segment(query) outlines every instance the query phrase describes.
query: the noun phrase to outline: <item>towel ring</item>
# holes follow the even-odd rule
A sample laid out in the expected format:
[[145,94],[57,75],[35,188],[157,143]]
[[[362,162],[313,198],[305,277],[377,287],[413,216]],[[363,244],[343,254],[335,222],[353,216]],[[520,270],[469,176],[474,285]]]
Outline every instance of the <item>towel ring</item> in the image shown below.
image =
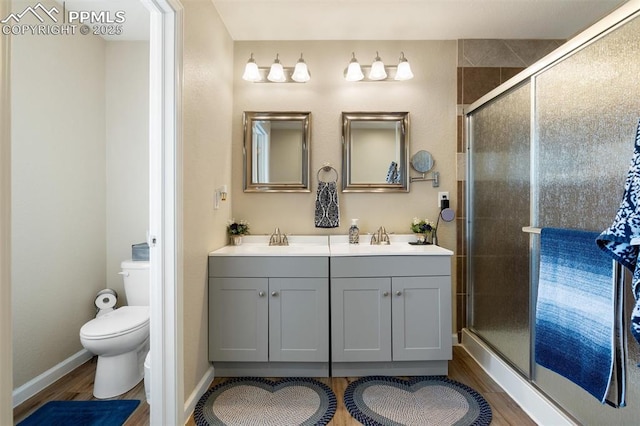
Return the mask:
[[[317,173],[317,179],[320,183],[320,173],[324,171],[325,172],[329,172],[333,171],[335,174],[335,179],[331,182],[337,182],[339,176],[337,170],[331,166],[329,165],[325,165],[319,169]],[[324,182],[328,182],[330,181],[326,181]]]

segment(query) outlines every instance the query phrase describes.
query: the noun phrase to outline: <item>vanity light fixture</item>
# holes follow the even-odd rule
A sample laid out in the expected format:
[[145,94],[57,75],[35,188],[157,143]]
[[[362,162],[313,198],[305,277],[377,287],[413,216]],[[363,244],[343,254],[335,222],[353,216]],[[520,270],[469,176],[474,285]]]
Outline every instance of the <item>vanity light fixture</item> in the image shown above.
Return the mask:
[[359,81],[363,79],[364,75],[362,72],[360,65],[357,60],[353,51],[352,53],[352,58],[348,66],[345,78],[348,81]]
[[[398,66],[385,66],[379,55],[379,51],[376,51],[376,56],[371,66],[367,66],[361,67],[356,58],[354,53],[352,53],[352,58],[347,69],[344,74],[346,80],[351,82],[364,80],[367,81],[404,81],[412,79],[414,76],[408,61],[402,51]],[[367,73],[366,78],[363,71]]]
[[268,83],[272,82],[277,83],[304,83],[310,81],[310,74],[306,63],[301,52],[300,58],[294,67],[284,67],[280,61],[278,53],[273,63],[270,67],[258,67],[252,52],[247,63],[242,78],[243,80],[255,83]]
[[401,56],[399,60],[399,63],[397,67],[397,71],[394,79],[400,81],[411,80],[414,76],[411,70],[410,64],[404,55],[404,52],[401,52]]
[[310,76],[307,65],[303,58],[303,54],[301,53],[300,57],[295,66],[291,79],[297,82],[302,83],[306,82],[310,80]]
[[284,69],[279,59],[279,54],[276,54],[276,57],[272,65],[271,65],[269,73],[267,77],[268,80],[274,82],[285,82],[286,78],[284,74]]
[[244,73],[242,79],[247,81],[254,82],[261,81],[261,76],[256,62],[253,57],[253,53],[251,53],[250,57],[245,67]]
[[384,64],[379,56],[379,54],[376,50],[376,57],[372,65],[368,78],[371,80],[383,80],[387,78],[387,73]]

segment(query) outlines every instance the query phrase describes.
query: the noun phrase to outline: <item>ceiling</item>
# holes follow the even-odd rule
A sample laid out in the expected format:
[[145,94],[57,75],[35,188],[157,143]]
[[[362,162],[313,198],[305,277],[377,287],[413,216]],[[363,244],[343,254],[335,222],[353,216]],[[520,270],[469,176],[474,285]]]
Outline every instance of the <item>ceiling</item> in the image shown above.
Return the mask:
[[[72,11],[108,12],[112,20],[117,11],[125,11],[125,22],[121,24],[122,34],[114,35],[106,35],[102,36],[105,40],[116,41],[120,41],[149,40],[149,33],[150,29],[149,20],[149,12],[140,0],[55,0],[60,6],[61,11],[63,6],[67,14]],[[94,23],[89,23],[90,27]]]
[[517,39],[568,39],[595,22],[626,1],[620,0],[212,0],[233,40],[448,40],[477,38]]
[[[625,0],[191,0],[196,1],[211,1],[215,6],[233,40],[445,40],[490,38],[501,39],[567,39],[589,26],[622,4]],[[65,0],[67,10],[126,11],[126,20],[122,26],[124,34],[104,38],[111,40],[148,40],[149,28],[149,14],[141,0]]]

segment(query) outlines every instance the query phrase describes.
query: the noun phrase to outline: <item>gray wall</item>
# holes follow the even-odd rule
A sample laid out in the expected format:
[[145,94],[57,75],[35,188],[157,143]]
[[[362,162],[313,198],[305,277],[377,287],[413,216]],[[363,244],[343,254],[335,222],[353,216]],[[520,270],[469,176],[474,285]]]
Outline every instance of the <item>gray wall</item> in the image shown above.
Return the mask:
[[115,289],[119,294],[119,305],[126,304],[122,277],[118,275],[121,261],[131,259],[131,244],[145,242],[149,224],[149,89],[149,43],[145,41],[138,42],[128,41],[108,41],[105,48],[105,91],[106,171],[107,180],[106,191],[106,287]]
[[[227,244],[226,224],[236,197],[236,192],[231,191],[231,137],[233,90],[233,43],[211,1],[183,0],[184,10],[184,19],[183,142],[183,246],[184,268],[183,305],[183,374],[185,397],[189,397],[209,368],[208,350],[207,253]],[[219,211],[213,209],[214,191],[222,185],[228,185],[230,193],[227,201],[221,202]]]
[[52,37],[23,35],[13,37],[12,56],[12,281],[14,389],[22,385],[82,349],[78,335],[80,327],[94,315],[93,300],[98,290],[105,287],[105,265],[106,257],[105,234],[106,219],[105,210],[106,171],[105,166],[105,71],[104,42],[101,38],[80,36]]
[[[14,36],[12,50],[12,234],[13,388],[18,388],[82,349],[78,335],[81,326],[95,315],[94,297],[101,288],[114,287],[122,297],[118,304],[126,303],[121,276],[117,275],[120,261],[130,257],[130,244],[144,241],[148,224],[148,42],[106,42],[100,37],[79,35],[73,36]],[[23,2],[13,6],[20,11],[25,7]]]
[[[450,191],[452,207],[456,208],[455,157],[456,108],[455,103],[457,45],[454,41],[235,41],[233,136],[233,217],[250,221],[252,233],[270,233],[277,225],[285,233],[308,234],[327,233],[326,229],[315,229],[313,219],[317,183],[316,172],[327,162],[339,170],[342,163],[341,113],[345,111],[410,111],[410,155],[422,149],[428,150],[434,157],[436,171],[440,172],[440,188],[433,188],[430,182],[413,182],[410,193],[339,193],[341,219],[340,226],[330,232],[346,234],[352,218],[360,218],[361,232],[373,232],[383,224],[389,232],[408,233],[412,217],[427,217],[434,221],[437,217],[437,191]],[[242,111],[311,111],[310,175],[311,193],[243,193],[242,188],[243,156]],[[396,65],[400,52],[404,52],[411,65],[415,78],[409,81],[395,82],[347,82],[342,74],[354,50],[362,65],[366,65],[376,50],[388,65]],[[243,69],[252,51],[259,66],[268,66],[278,52],[284,66],[293,66],[303,51],[312,79],[303,84],[249,83],[241,79]],[[455,230],[453,226],[443,226],[439,237],[441,245],[452,249],[455,245]],[[386,160],[379,181],[384,181],[391,160]]]

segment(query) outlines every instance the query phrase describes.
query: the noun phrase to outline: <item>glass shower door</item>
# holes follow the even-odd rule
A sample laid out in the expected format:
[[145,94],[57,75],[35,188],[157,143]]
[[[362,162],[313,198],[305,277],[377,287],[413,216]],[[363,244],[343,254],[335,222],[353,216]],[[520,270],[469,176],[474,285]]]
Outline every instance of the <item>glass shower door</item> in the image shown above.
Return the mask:
[[468,202],[469,234],[468,259],[470,292],[469,311],[469,327],[528,377],[530,368],[530,336],[529,235],[522,232],[522,226],[529,226],[530,210],[530,84],[526,83],[474,112],[469,121],[470,143],[470,159],[468,181],[471,196]]

